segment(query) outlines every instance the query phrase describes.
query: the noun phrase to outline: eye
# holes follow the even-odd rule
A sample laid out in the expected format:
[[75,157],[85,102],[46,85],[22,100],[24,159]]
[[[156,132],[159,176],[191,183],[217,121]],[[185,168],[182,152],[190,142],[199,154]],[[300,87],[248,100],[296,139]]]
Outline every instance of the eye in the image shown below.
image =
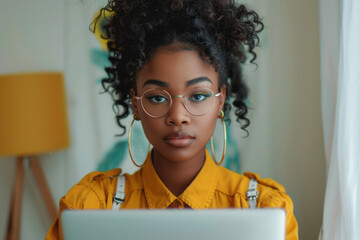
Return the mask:
[[161,95],[155,95],[147,97],[147,99],[154,103],[162,103],[166,101],[168,101],[168,100],[165,96]]
[[191,101],[196,102],[200,102],[205,100],[210,97],[212,96],[211,92],[197,92],[193,94],[192,94],[189,99]]

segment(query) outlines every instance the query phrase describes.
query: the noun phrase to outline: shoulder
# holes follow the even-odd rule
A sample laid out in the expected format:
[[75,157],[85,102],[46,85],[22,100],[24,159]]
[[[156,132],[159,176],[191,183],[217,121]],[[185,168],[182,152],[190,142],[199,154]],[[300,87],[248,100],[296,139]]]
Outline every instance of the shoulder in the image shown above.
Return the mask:
[[298,226],[297,221],[294,214],[294,208],[292,200],[286,192],[284,187],[273,179],[267,178],[263,179],[257,174],[246,172],[245,175],[248,179],[255,178],[259,184],[257,188],[259,192],[258,201],[258,207],[267,208],[265,207],[283,208],[286,212],[286,239],[298,239]]
[[270,178],[262,178],[256,173],[245,172],[244,175],[237,173],[222,167],[219,167],[219,179],[218,190],[224,194],[231,196],[239,194],[241,198],[246,198],[246,193],[249,186],[249,182],[251,178],[255,178],[258,182],[257,189],[259,191],[258,202],[260,207],[285,207],[287,204],[292,206],[292,202],[290,198],[286,193],[285,188],[281,184]]
[[75,185],[71,188],[68,192],[60,201],[60,208],[76,208],[80,209],[87,208],[105,208],[105,205],[108,194],[116,187],[116,182],[114,177],[120,174],[123,171],[120,169],[114,169],[104,172],[95,171],[90,173],[85,176]]
[[77,185],[91,187],[95,186],[100,184],[100,185],[105,183],[108,181],[112,181],[114,177],[120,175],[118,174],[122,173],[122,169],[113,169],[111,170],[103,172],[97,171],[96,171],[89,173],[82,178]]
[[243,173],[250,181],[251,177],[256,179],[258,183],[258,187],[257,188],[259,192],[258,200],[259,202],[259,207],[276,207],[293,208],[293,204],[291,199],[287,193],[283,185],[270,178],[261,178],[259,174],[247,172]]

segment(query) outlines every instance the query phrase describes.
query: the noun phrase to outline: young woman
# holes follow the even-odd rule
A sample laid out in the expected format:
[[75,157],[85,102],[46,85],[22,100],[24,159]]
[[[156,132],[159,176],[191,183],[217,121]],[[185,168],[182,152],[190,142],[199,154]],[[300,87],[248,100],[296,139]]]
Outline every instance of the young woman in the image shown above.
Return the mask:
[[[246,118],[247,112],[246,100],[248,91],[242,77],[239,63],[245,63],[249,54],[251,63],[257,58],[254,49],[259,40],[258,34],[263,28],[263,24],[257,14],[243,5],[237,5],[231,0],[110,0],[100,14],[110,13],[110,22],[104,27],[108,41],[109,56],[112,66],[106,69],[109,76],[102,81],[104,89],[112,95],[117,111],[117,120],[120,127],[126,132],[121,120],[133,113],[133,121],[140,121],[147,138],[153,147],[139,170],[132,175],[126,174],[122,175],[120,169],[103,172],[94,172],[87,175],[60,200],[60,212],[66,209],[75,209],[178,208],[216,208],[281,207],[286,210],[286,240],[298,239],[298,229],[291,200],[281,185],[270,179],[262,179],[256,174],[247,173],[241,175],[219,166],[222,159],[213,159],[206,149],[206,145],[212,137],[217,119],[224,121],[231,109],[235,109],[235,114],[244,132],[251,122]],[[46,239],[62,239],[60,222],[58,218],[49,231]],[[140,165],[141,159],[134,160],[130,150],[130,154],[135,164]]]

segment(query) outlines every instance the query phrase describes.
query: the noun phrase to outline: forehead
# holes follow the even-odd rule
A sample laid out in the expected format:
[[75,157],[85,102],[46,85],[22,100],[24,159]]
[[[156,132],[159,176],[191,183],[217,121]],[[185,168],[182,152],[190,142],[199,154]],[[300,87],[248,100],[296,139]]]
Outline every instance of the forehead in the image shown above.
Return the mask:
[[207,85],[205,86],[216,88],[218,87],[218,74],[213,66],[203,60],[196,50],[180,50],[176,51],[159,48],[156,52],[151,60],[146,64],[143,67],[138,73],[136,77],[136,83],[138,91],[140,91],[145,88],[149,88],[151,84],[146,84],[151,80],[157,80],[165,83],[167,88],[180,91],[189,87],[187,83],[192,80],[198,78],[207,78],[211,81],[201,81],[197,84]]

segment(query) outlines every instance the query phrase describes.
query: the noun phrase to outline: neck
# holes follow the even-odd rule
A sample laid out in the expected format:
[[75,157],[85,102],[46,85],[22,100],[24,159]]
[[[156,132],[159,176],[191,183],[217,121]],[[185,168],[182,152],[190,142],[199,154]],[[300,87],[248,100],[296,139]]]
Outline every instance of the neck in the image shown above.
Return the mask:
[[176,196],[180,196],[195,178],[201,169],[204,163],[205,159],[205,150],[200,152],[200,153],[190,159],[182,161],[172,161],[164,157],[161,153],[154,149],[153,162],[154,167],[158,175],[167,188]]

